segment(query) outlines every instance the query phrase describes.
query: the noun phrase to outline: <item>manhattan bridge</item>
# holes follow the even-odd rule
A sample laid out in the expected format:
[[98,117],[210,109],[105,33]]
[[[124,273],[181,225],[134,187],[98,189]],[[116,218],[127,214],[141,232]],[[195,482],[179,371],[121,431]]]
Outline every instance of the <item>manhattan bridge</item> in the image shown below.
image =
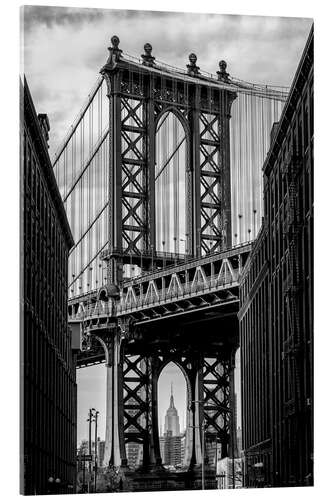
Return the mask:
[[[200,487],[202,461],[205,456],[206,487],[211,487],[215,479],[212,465],[207,458],[209,447],[219,445],[220,458],[232,457],[235,442],[234,381],[235,353],[239,346],[239,278],[261,224],[263,191],[261,170],[270,142],[270,134],[273,124],[278,121],[289,89],[246,82],[229,75],[225,61],[220,61],[215,75],[207,73],[198,66],[196,54],[191,54],[185,70],[160,62],[153,56],[151,44],[146,43],[140,59],[121,51],[119,37],[112,36],[108,59],[86,101],[55,156],[54,169],[75,242],[69,256],[69,321],[80,323],[83,339],[77,362],[77,368],[105,362],[107,373],[106,446],[105,463],[125,471],[130,489],[167,489],[172,473],[163,470],[158,437],[158,381],[160,373],[169,362],[174,362],[184,374],[187,387],[186,444],[185,459],[187,470],[172,479],[184,487]],[[142,448],[142,462],[138,471],[128,470],[126,444],[135,442]]]

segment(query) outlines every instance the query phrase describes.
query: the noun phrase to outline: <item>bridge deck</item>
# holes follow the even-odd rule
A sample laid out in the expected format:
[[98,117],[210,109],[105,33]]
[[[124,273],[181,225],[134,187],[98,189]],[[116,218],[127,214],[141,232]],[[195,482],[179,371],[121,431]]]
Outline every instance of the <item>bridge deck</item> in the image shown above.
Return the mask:
[[248,243],[231,249],[198,259],[193,259],[189,262],[154,271],[125,282],[120,290],[120,298],[116,301],[110,298],[106,301],[97,299],[97,294],[88,300],[81,300],[71,305],[70,310],[70,320],[79,320],[91,328],[94,324],[100,328],[102,324],[118,317],[130,316],[137,322],[145,322],[172,315],[173,316],[204,308],[213,308],[232,300],[238,301],[238,285],[240,274],[251,248],[252,244]]

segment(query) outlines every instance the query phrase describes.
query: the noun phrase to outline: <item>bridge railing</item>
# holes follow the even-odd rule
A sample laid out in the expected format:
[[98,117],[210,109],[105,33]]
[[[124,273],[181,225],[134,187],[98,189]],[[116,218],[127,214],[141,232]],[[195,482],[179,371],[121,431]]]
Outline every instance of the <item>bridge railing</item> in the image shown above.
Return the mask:
[[[148,280],[165,273],[169,273],[174,270],[181,270],[187,267],[194,267],[197,265],[201,265],[205,264],[213,259],[218,260],[221,256],[229,254],[240,254],[247,251],[251,248],[253,242],[251,239],[238,244],[234,244],[230,249],[221,251],[221,250],[214,252],[210,252],[203,256],[197,257],[186,255],[181,260],[158,269],[155,268],[147,271],[144,271],[136,277],[127,278],[124,287],[133,284],[139,283],[143,280],[147,281]],[[176,255],[171,253],[170,255],[174,256]],[[160,252],[162,256],[164,252]]]
[[126,290],[122,291],[123,295],[119,303],[115,305],[110,299],[108,302],[100,301],[85,306],[80,310],[72,315],[70,319],[86,319],[90,317],[101,317],[112,316],[148,307],[158,306],[171,301],[189,298],[198,295],[198,296],[206,292],[212,292],[220,290],[223,287],[227,287],[238,286],[239,271],[234,270],[234,274],[226,273],[223,277],[216,274],[208,277],[206,282],[190,282],[182,284],[182,287],[175,289],[166,287],[156,290],[154,296],[147,293],[142,296],[137,296],[135,300],[126,301]]
[[114,304],[111,299],[107,302],[103,301],[98,301],[87,305],[87,304],[83,305],[77,312],[73,311],[69,316],[69,320],[83,320],[89,317],[106,317],[106,316],[110,317],[114,316],[115,310]]
[[147,293],[142,296],[138,296],[134,299],[126,301],[126,297],[123,297],[116,308],[117,314],[120,314],[147,307],[158,306],[170,301],[189,298],[210,291],[219,290],[223,287],[237,286],[238,282],[239,274],[238,270],[234,270],[234,274],[228,273],[222,277],[217,274],[208,277],[206,282],[192,282],[184,283],[181,287],[168,289],[168,286],[154,291],[154,296]]
[[118,301],[109,297],[108,301],[96,300],[96,296],[91,295],[87,301],[84,295],[77,305],[71,304],[69,309],[70,319],[83,320],[88,318],[105,317],[111,318],[139,310],[152,308],[183,300],[190,299],[208,293],[220,292],[222,290],[238,286],[240,275],[246,258],[251,248],[251,244],[242,244],[223,252],[195,259],[189,262],[174,266],[170,269],[159,270],[123,283]]

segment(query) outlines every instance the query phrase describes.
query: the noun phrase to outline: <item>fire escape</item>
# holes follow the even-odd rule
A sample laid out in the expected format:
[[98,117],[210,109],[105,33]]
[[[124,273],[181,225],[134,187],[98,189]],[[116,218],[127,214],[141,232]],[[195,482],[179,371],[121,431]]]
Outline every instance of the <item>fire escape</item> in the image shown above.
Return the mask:
[[302,157],[298,152],[292,151],[288,156],[282,173],[286,186],[287,197],[284,224],[284,236],[287,241],[286,264],[286,276],[283,289],[287,318],[287,330],[285,339],[283,343],[283,352],[282,359],[284,366],[282,371],[286,374],[285,381],[285,409],[284,413],[285,425],[284,439],[286,447],[295,451],[297,447],[297,431],[287,423],[292,421],[296,415],[302,411],[301,382],[301,352],[300,311],[299,296],[302,283],[302,276],[300,267],[299,256],[300,234],[302,225],[297,187],[302,166]]

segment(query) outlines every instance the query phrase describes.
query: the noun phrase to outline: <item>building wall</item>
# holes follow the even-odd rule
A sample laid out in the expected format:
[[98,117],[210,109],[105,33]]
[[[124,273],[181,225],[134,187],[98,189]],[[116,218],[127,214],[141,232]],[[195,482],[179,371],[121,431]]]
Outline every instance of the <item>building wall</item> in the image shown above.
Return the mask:
[[313,454],[313,207],[313,30],[310,35],[294,79],[289,98],[282,113],[280,121],[272,130],[272,144],[264,165],[264,198],[265,212],[263,226],[243,274],[241,282],[241,307],[239,315],[240,323],[242,370],[243,446],[246,459],[246,476],[248,485],[260,485],[287,486],[312,484]]
[[256,463],[264,463],[265,477],[266,484],[271,484],[271,430],[270,379],[270,344],[269,321],[270,316],[269,303],[269,270],[267,250],[267,228],[263,226],[254,245],[251,255],[244,269],[240,286],[240,294],[241,308],[239,313],[240,327],[241,362],[242,414],[243,447],[245,451],[247,472],[247,486],[253,486],[258,484]]
[[21,489],[25,494],[41,494],[48,492],[48,477],[62,479],[57,492],[72,493],[75,485],[76,453],[76,387],[75,362],[71,348],[71,339],[67,324],[67,267],[68,253],[73,242],[48,155],[46,139],[37,117],[27,84],[21,86],[21,147],[22,169],[21,185],[22,231],[22,256],[23,272],[21,277],[22,331],[21,379],[22,403],[21,439],[22,471],[23,478]]
[[102,468],[103,467],[105,450],[105,441],[103,441],[98,438],[98,467]]

